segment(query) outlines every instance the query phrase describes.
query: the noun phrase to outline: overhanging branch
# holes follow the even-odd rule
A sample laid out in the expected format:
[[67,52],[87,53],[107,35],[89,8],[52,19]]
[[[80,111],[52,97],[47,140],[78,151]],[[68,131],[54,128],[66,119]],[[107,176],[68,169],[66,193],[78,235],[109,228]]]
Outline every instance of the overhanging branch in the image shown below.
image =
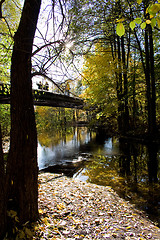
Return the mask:
[[36,50],[32,53],[32,57],[33,56],[43,49],[44,48],[48,46],[52,46],[50,45],[58,43],[60,44],[64,43],[60,40],[58,40],[56,41],[50,42],[46,44],[45,44],[42,46],[37,48],[37,50]]

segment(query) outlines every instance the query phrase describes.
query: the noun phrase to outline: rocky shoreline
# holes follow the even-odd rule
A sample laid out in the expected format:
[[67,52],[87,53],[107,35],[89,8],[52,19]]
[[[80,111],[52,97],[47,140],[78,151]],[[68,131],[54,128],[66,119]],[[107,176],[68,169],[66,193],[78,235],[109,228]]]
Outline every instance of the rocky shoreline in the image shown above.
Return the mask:
[[144,213],[137,210],[128,202],[122,199],[113,191],[111,187],[98,186],[98,185],[87,183],[72,178],[68,178],[62,174],[41,173],[39,176],[39,211],[41,220],[35,230],[35,234],[34,239],[66,239],[70,240],[77,239],[126,239],[124,240],[133,239],[141,240],[146,239],[153,239],[157,240],[160,239],[160,229],[153,224],[145,215]]

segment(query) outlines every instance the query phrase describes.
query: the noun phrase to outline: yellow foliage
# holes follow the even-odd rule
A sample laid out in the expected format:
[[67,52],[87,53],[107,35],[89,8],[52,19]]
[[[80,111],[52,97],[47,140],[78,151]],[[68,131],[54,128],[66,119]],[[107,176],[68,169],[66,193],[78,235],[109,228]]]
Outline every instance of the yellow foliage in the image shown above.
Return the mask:
[[44,212],[43,211],[42,209],[39,209],[39,212],[40,214]]
[[83,67],[83,73],[84,77],[83,84],[85,88],[85,91],[83,95],[86,99],[90,100],[91,104],[100,106],[104,111],[106,113],[112,112],[116,110],[116,86],[115,69],[115,65],[113,61],[112,60],[111,49],[109,48],[104,47],[99,43],[98,42],[95,46],[95,52],[85,57],[85,63]]
[[0,20],[0,33],[1,37],[0,46],[0,55],[1,59],[0,70],[1,74],[0,77],[0,81],[7,82],[10,80],[10,71],[9,71],[11,63],[11,58],[13,42],[14,42],[13,37],[16,30],[17,30],[18,24],[21,14],[20,7],[21,9],[20,1],[18,0],[13,1],[7,0],[5,0],[2,4],[2,17]]
[[21,5],[19,0],[14,1],[6,0],[2,5],[2,17],[3,17],[0,21],[0,26],[1,32],[10,33],[11,30],[12,34],[16,31],[21,14]]

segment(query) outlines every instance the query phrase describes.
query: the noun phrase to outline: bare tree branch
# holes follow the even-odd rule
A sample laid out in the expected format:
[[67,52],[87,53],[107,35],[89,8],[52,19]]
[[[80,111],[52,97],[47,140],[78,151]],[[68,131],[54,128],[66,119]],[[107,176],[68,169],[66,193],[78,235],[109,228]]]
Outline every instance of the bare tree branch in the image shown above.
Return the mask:
[[51,46],[52,44],[56,44],[57,43],[61,44],[64,42],[62,40],[58,40],[56,41],[50,42],[46,44],[45,44],[42,46],[37,48],[37,50],[36,50],[32,53],[32,57],[33,56],[43,49],[47,47],[47,46]]

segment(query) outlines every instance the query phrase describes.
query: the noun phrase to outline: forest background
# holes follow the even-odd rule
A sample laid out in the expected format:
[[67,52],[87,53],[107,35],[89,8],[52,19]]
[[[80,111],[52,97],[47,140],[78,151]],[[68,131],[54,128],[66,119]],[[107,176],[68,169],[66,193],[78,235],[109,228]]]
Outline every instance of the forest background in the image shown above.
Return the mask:
[[[11,110],[9,105],[0,105],[0,119],[3,137],[10,133],[10,150],[7,161],[6,171],[4,165],[2,147],[0,155],[2,172],[1,177],[1,200],[2,218],[0,222],[1,236],[6,231],[7,221],[6,213],[8,198],[14,202],[10,205],[15,207],[21,223],[37,219],[38,214],[37,199],[38,195],[37,178],[37,136],[33,103],[31,79],[37,76],[49,79],[60,86],[69,80],[73,92],[86,100],[90,116],[91,122],[94,126],[102,126],[120,135],[136,136],[150,140],[158,139],[159,133],[160,111],[160,81],[159,77],[160,61],[159,49],[160,15],[160,1],[120,1],[49,1],[40,9],[41,1],[25,0],[23,10],[19,1],[0,0],[1,45],[0,52],[1,57],[0,64],[0,82],[11,83]],[[61,111],[57,109],[51,110],[47,108],[36,108],[37,127],[41,123],[46,126],[46,121],[53,118],[55,124],[59,123]],[[72,115],[69,110],[65,110],[67,121]],[[37,22],[43,24],[43,31],[37,27]],[[23,168],[23,177],[20,173]],[[78,65],[83,67],[78,69]]]

